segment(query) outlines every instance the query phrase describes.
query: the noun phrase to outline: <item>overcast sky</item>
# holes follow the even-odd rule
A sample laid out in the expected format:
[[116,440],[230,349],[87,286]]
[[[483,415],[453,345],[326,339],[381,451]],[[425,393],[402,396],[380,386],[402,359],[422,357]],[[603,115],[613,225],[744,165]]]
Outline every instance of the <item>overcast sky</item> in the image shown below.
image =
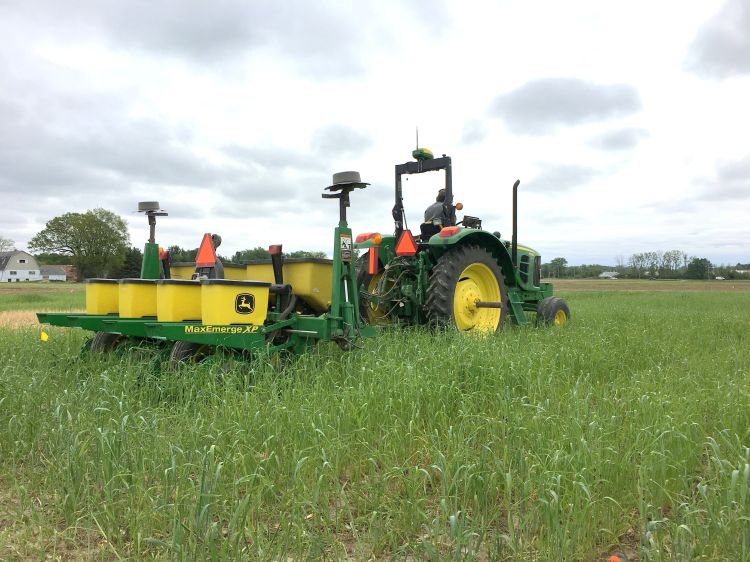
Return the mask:
[[[511,234],[511,185],[521,178],[519,240],[541,251],[545,261],[561,255],[573,263],[606,263],[638,251],[679,249],[718,263],[750,262],[750,0],[513,2],[398,0],[371,2],[141,0],[37,1],[0,1],[0,236],[13,239],[20,248],[55,215],[103,206],[127,219],[133,244],[141,247],[148,235],[145,219],[134,212],[139,200],[158,200],[171,215],[159,221],[159,243],[196,248],[204,231],[223,235],[222,255],[246,248],[283,242],[285,249],[330,250],[337,205],[319,197],[334,172],[355,169],[373,185],[353,195],[349,221],[355,231],[392,232],[393,165],[410,160],[418,124],[421,145],[453,157],[454,190],[466,213],[483,219],[485,228]],[[413,230],[443,179],[436,173],[412,178],[405,184],[405,198]]]

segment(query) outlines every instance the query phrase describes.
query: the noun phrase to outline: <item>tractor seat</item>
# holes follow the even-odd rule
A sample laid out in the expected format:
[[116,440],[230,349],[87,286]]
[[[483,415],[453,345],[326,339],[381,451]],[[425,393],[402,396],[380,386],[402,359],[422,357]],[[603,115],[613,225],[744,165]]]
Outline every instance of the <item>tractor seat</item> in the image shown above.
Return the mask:
[[420,226],[420,230],[421,232],[420,237],[422,242],[428,242],[431,237],[436,234],[440,232],[441,226],[430,223],[422,223]]

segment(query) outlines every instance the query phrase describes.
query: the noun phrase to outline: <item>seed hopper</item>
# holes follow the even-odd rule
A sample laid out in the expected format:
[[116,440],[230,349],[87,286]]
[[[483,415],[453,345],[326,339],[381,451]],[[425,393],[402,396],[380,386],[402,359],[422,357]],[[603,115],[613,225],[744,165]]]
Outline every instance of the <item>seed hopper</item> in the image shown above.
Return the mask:
[[357,171],[334,174],[332,184],[325,189],[322,198],[338,200],[339,221],[334,230],[333,259],[284,259],[281,244],[269,247],[270,260],[252,262],[242,267],[224,267],[214,252],[221,240],[217,235],[205,234],[194,265],[170,264],[168,254],[160,250],[155,240],[156,217],[166,215],[156,202],[141,203],[138,208],[148,216],[151,234],[145,248],[141,277],[136,279],[88,279],[86,285],[86,313],[37,313],[40,323],[86,330],[95,333],[89,344],[92,352],[112,351],[126,342],[135,343],[144,340],[172,346],[171,362],[197,361],[217,349],[233,350],[252,354],[286,352],[298,354],[320,341],[334,341],[344,350],[352,349],[361,338],[374,335],[374,329],[360,319],[352,232],[347,223],[347,211],[352,191],[367,187]]

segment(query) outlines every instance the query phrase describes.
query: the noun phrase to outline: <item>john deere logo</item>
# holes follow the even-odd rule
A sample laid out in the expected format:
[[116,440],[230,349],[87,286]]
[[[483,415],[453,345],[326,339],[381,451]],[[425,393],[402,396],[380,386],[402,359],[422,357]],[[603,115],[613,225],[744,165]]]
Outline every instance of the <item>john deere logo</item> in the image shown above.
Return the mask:
[[249,314],[253,312],[255,303],[254,301],[254,297],[252,294],[242,293],[236,296],[235,305],[235,309],[236,313],[241,314]]

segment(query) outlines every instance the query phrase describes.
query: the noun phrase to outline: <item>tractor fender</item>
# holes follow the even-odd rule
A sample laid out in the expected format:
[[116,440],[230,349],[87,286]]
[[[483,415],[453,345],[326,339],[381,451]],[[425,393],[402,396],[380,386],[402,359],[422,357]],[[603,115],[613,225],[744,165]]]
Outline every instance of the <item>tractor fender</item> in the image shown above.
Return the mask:
[[[378,260],[381,265],[384,265],[390,261],[395,255],[395,247],[396,241],[394,236],[390,235],[384,235],[380,244],[377,246],[378,250]],[[354,248],[360,252],[360,258],[364,253],[365,251],[369,252],[369,250],[375,246],[370,238],[369,239],[359,243],[355,242]]]
[[515,274],[510,253],[504,242],[488,231],[466,228],[462,228],[450,237],[442,237],[438,234],[433,235],[429,241],[429,248],[436,260],[450,249],[457,246],[470,245],[478,246],[486,250],[495,258],[503,273],[506,287],[515,287],[519,284]]
[[[387,247],[391,248],[395,247],[396,241],[394,235],[382,235],[382,240],[379,246],[382,247]],[[354,248],[359,250],[372,248],[373,244],[372,239],[368,239],[361,242],[354,242]]]

